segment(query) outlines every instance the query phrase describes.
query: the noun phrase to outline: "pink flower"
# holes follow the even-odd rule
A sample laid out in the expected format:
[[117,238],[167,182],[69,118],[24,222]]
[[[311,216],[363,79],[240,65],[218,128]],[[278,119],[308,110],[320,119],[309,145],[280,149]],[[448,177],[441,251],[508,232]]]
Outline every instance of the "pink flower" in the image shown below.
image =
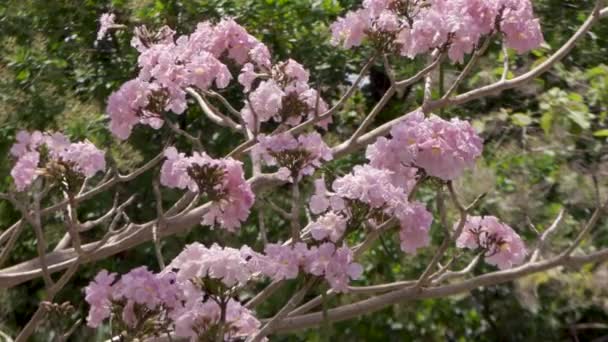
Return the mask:
[[433,115],[425,120],[423,113],[417,111],[407,115],[402,122],[391,130],[392,139],[380,138],[372,145],[368,147],[366,155],[373,166],[393,171],[393,184],[403,187],[409,190],[413,184],[413,177],[416,173],[414,167],[423,168],[427,174],[446,180],[451,180],[457,178],[463,173],[464,169],[472,167],[482,151],[482,141],[468,122],[455,119],[447,121]]
[[103,13],[100,18],[99,20],[100,24],[100,27],[97,34],[97,41],[99,41],[103,39],[111,27],[112,28],[115,24],[115,18],[116,18],[115,14],[111,13]]
[[318,214],[322,213],[328,209],[330,205],[330,202],[327,195],[327,191],[324,178],[314,180],[315,189],[315,193],[311,197],[309,203],[309,208],[313,214]]
[[[507,269],[524,263],[527,252],[525,246],[520,236],[509,226],[500,222],[495,216],[473,216],[467,218],[462,233],[457,240],[456,245],[460,248],[476,249],[480,248],[484,251],[486,263],[497,266],[500,269]],[[456,229],[458,223],[455,226]]]
[[97,173],[97,172],[104,171],[106,166],[105,157],[105,153],[97,148],[91,142],[82,142],[78,143],[70,144],[61,155],[61,157],[64,161],[69,162],[74,164],[75,170],[87,177],[91,177]]
[[256,44],[250,51],[250,55],[252,62],[261,67],[266,68],[270,68],[271,64],[271,56],[270,52],[266,46],[261,43]]
[[289,59],[284,65],[284,69],[285,75],[287,75],[292,82],[298,83],[307,84],[309,79],[309,72],[299,63],[292,59]]
[[539,21],[534,15],[531,2],[527,0],[504,0],[505,6],[500,24],[500,30],[504,33],[507,46],[514,49],[520,54],[536,48],[545,41],[544,40]]
[[[134,79],[129,81],[122,85],[120,89],[109,97],[106,111],[110,118],[110,129],[117,138],[124,140],[128,138],[131,133],[133,127],[140,122],[140,117],[149,103],[149,98],[152,94],[153,88],[149,83],[140,81],[139,79]],[[149,115],[155,115],[150,112]]]
[[238,77],[238,80],[241,85],[243,85],[244,89],[245,92],[249,92],[251,90],[252,84],[255,80],[257,77],[257,75],[254,70],[254,65],[250,63],[246,63],[248,64],[245,64],[241,71],[241,73]]
[[255,196],[252,191],[249,183],[245,180],[242,166],[242,162],[228,158],[224,160],[223,165],[225,172],[221,191],[227,195],[214,204],[203,218],[203,224],[210,225],[216,223],[229,231],[235,231],[248,217],[252,206],[255,200]]
[[168,274],[155,274],[151,272],[144,266],[133,269],[122,277],[112,286],[112,300],[123,300],[147,307],[150,310],[156,310],[163,306],[173,308],[179,305],[181,293],[174,280],[174,275]]
[[332,212],[328,212],[328,213],[318,218],[310,227],[311,234],[314,239],[319,241],[323,240],[327,238],[333,242],[337,242],[344,234],[346,227],[347,221],[345,217],[336,214]]
[[390,11],[382,11],[378,17],[376,21],[376,26],[379,31],[386,32],[395,32],[399,30],[401,25],[400,21],[396,14],[395,14]]
[[325,277],[328,282],[334,291],[339,292],[347,292],[349,282],[352,278],[354,280],[360,278],[363,272],[363,268],[360,264],[353,262],[353,255],[351,249],[345,245],[337,249],[331,261],[327,266],[325,270]]
[[361,10],[356,12],[350,12],[344,17],[339,19],[331,25],[332,37],[333,37],[331,42],[335,45],[341,44],[344,48],[348,49],[361,44],[366,35],[365,33],[368,28],[369,23],[367,17],[367,11]]
[[215,244],[208,248],[199,243],[189,244],[168,266],[166,270],[177,270],[176,274],[176,278],[179,283],[187,283],[196,278],[203,278],[207,277],[220,280],[228,287],[239,285],[243,285],[249,281],[253,274],[257,272],[250,264],[250,260],[254,260],[260,258],[257,254],[246,248],[239,250],[227,247],[221,247]]
[[274,280],[295,279],[299,273],[300,262],[292,247],[287,245],[273,244],[268,244],[265,249],[265,256],[272,262],[267,262],[265,266],[262,270],[262,272]]
[[407,197],[403,190],[392,185],[391,180],[391,172],[387,170],[377,169],[369,165],[356,165],[351,173],[335,180],[332,187],[336,195],[343,198],[353,200],[358,200],[369,205],[372,208],[382,208],[392,201],[398,201]]
[[39,144],[44,140],[43,136],[41,132],[37,131],[32,132],[31,135],[28,131],[22,130],[17,133],[16,138],[16,143],[12,146],[10,151],[11,155],[18,158],[29,151],[35,150]]
[[161,184],[168,187],[181,189],[185,189],[187,188],[194,192],[198,191],[198,187],[188,174],[188,169],[191,165],[189,158],[186,157],[184,153],[179,153],[175,147],[168,147],[164,152],[166,159],[161,168],[160,179]]
[[321,166],[324,161],[329,161],[333,158],[331,150],[324,142],[319,133],[315,132],[299,136],[296,140],[290,133],[286,132],[270,136],[261,135],[257,138],[259,142],[254,149],[254,153],[262,157],[266,164],[271,166],[278,165],[279,167],[289,169],[292,174],[296,174],[300,177],[313,174],[315,169]]
[[346,49],[360,45],[365,37],[370,38],[374,45],[390,51],[397,50],[404,56],[413,58],[420,54],[427,53],[436,48],[448,48],[448,57],[454,62],[463,63],[464,55],[472,52],[480,44],[481,38],[488,35],[498,27],[504,33],[507,45],[522,53],[538,46],[543,40],[538,19],[534,18],[531,1],[527,0],[435,0],[408,4],[407,17],[399,10],[399,5],[391,6],[394,2],[387,0],[366,0],[361,9],[349,12],[331,25],[333,44],[342,44]]
[[93,282],[90,283],[85,289],[86,294],[85,299],[91,307],[87,319],[87,325],[90,327],[95,328],[99,326],[106,318],[110,317],[111,311],[111,302],[110,302],[112,290],[112,283],[114,282],[116,275],[115,273],[109,273],[105,270],[103,270],[98,273]]
[[317,276],[321,276],[325,274],[325,271],[330,263],[331,263],[336,249],[333,243],[326,242],[317,247],[312,247],[308,256],[308,262],[306,266],[306,271],[312,274]]
[[185,81],[187,85],[192,85],[198,87],[199,89],[206,90],[211,87],[213,81],[215,81],[216,86],[219,88],[223,88],[227,87],[232,77],[228,68],[211,54],[205,51],[201,51],[197,55],[192,57],[189,62],[185,66]]
[[417,249],[428,246],[430,242],[430,237],[429,232],[433,218],[432,214],[428,212],[426,208],[422,204],[415,202],[402,207],[402,209],[395,214],[400,219],[401,227],[399,235],[401,242],[401,249],[405,252],[411,254],[415,254]]
[[[174,314],[175,326],[175,335],[179,337],[190,338],[190,341],[197,341],[207,333],[220,322],[221,314],[221,309],[217,302],[209,299],[203,301],[204,293],[199,292],[197,296],[187,303],[185,308]],[[224,330],[226,340],[230,340],[236,338],[242,338],[254,334],[258,331],[261,324],[253,315],[252,312],[244,307],[237,301],[230,299],[227,304],[226,309],[225,319],[227,326]]]
[[260,43],[257,39],[249,34],[246,30],[231,19],[223,19],[215,26],[214,46],[212,47],[212,51],[218,58],[226,50],[229,58],[241,65],[248,61],[249,53],[253,48],[257,47]]
[[165,151],[166,160],[161,167],[160,183],[164,186],[181,189],[188,189],[193,192],[205,193],[213,202],[203,217],[202,224],[212,226],[216,224],[230,231],[235,231],[248,218],[250,209],[254,202],[255,197],[248,182],[244,178],[242,163],[231,158],[226,158],[217,160],[211,158],[205,153],[194,152],[192,157],[186,157],[184,153],[179,153],[173,146]]
[[27,152],[18,159],[10,173],[15,183],[17,191],[23,191],[31,185],[35,181],[38,176],[36,171],[38,166],[40,156],[38,152]]
[[453,119],[449,122],[435,116],[431,116],[426,122],[430,134],[417,142],[419,150],[416,160],[416,165],[424,169],[428,174],[445,180],[451,180],[459,177],[465,168],[472,167],[477,157],[481,156],[482,148],[482,142],[468,122],[462,121],[458,119]]
[[[17,142],[11,147],[11,154],[17,158],[15,165],[11,171],[17,190],[24,191],[35,181],[39,174],[38,170],[53,168],[48,174],[54,175],[58,172],[65,173],[66,168],[85,177],[91,177],[100,171],[105,171],[105,153],[97,148],[90,142],[71,143],[67,137],[60,133],[48,133],[20,131],[17,135]],[[39,165],[41,161],[40,150],[45,152],[44,165]],[[57,164],[61,164],[62,168],[57,168]],[[44,146],[44,150],[39,149]]]
[[282,99],[285,94],[273,79],[261,82],[259,86],[249,95],[249,100],[246,105],[242,110],[243,119],[252,130],[255,126],[256,120],[258,125],[269,120],[276,115],[277,115],[282,105]]

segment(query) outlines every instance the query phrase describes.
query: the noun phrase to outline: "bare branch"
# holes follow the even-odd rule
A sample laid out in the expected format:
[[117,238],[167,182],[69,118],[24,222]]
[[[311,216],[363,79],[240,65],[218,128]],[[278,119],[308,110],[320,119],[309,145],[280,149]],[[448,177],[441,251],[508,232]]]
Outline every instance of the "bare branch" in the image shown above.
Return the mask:
[[0,253],[0,267],[7,261],[15,245],[18,240],[21,233],[25,225],[22,220],[19,220],[10,228],[5,232],[8,232],[7,237],[10,233],[10,236],[6,244],[2,250],[2,253]]
[[[429,279],[436,265],[441,259],[449,247],[461,234],[467,219],[467,210],[462,206],[454,189],[451,180],[447,184],[452,200],[459,210],[460,214],[460,218],[456,229],[452,235],[450,229],[444,222],[445,236],[443,241],[437,250],[435,254],[416,284],[416,287],[424,286]],[[444,221],[445,213],[445,208],[443,204],[441,189],[438,195],[438,209],[440,212],[442,217],[442,221]]]
[[171,120],[166,119],[165,122],[170,129],[175,133],[184,137],[194,146],[196,150],[200,151],[204,150],[203,146],[199,138],[196,137],[183,130],[177,126],[177,125],[170,121]]
[[530,262],[534,262],[537,261],[549,237],[553,232],[557,230],[563,219],[565,213],[565,209],[561,209],[558,214],[558,215],[551,225],[545,230],[539,239],[536,247],[530,259]]
[[524,265],[512,269],[484,274],[458,283],[441,286],[427,288],[407,287],[329,310],[325,319],[322,312],[308,314],[285,318],[278,324],[273,332],[278,333],[300,330],[315,327],[327,322],[336,322],[350,319],[375,312],[389,306],[408,301],[444,297],[470,291],[475,288],[503,283],[531,274],[544,271],[564,264],[575,265],[608,261],[608,248],[598,252],[583,256],[557,257],[544,261]]
[[508,77],[509,71],[509,52],[506,44],[503,40],[502,46],[503,58],[503,69],[500,81],[506,81]]
[[514,88],[534,79],[550,69],[553,65],[562,60],[573,49],[575,45],[590,29],[600,18],[601,5],[602,1],[596,1],[596,5],[587,19],[577,31],[562,47],[546,60],[535,68],[524,74],[509,80],[499,81],[490,85],[476,89],[460,95],[451,98],[447,98],[436,101],[432,101],[425,109],[431,111],[449,105],[459,105],[479,98],[498,93],[504,90]]
[[471,57],[469,61],[465,67],[454,82],[443,96],[442,99],[446,99],[450,97],[454,93],[458,87],[462,82],[469,74],[478,61],[480,57],[484,54],[488,47],[492,39],[492,36],[488,36],[482,44],[475,51]]
[[269,321],[266,324],[258,333],[247,339],[247,342],[258,342],[271,333],[275,325],[280,322],[283,317],[284,317],[298,305],[303,299],[312,286],[317,282],[317,278],[313,278],[308,280],[298,292],[296,292],[280,311]]
[[[310,126],[325,119],[330,117],[338,111],[346,101],[350,98],[357,88],[359,84],[375,60],[376,55],[368,60],[362,69],[354,83],[350,86],[346,92],[334,106],[325,112],[302,123],[288,130],[288,132],[294,135],[303,131]],[[250,151],[252,147],[256,145],[255,140],[251,139],[238,147],[228,155],[237,158],[242,152]]]
[[[429,112],[450,106],[463,104],[486,96],[499,93],[505,90],[514,88],[520,86],[544,73],[554,65],[565,57],[579,40],[584,36],[599,18],[598,12],[598,7],[596,7],[585,22],[571,38],[555,53],[549,58],[529,72],[515,78],[502,82],[497,82],[491,85],[479,88],[457,96],[443,100],[430,101],[424,108],[420,107],[415,110],[424,110]],[[399,123],[403,118],[403,116],[386,123],[359,137],[356,141],[352,142],[348,140],[332,148],[333,155],[336,158],[352,152],[373,142],[377,137],[385,135],[389,133],[392,127]],[[606,9],[602,9],[602,16],[607,17],[605,13]]]
[[471,272],[479,262],[483,254],[484,253],[478,253],[474,258],[465,268],[459,271],[448,271],[444,273],[433,279],[432,284],[439,284],[444,281],[454,278],[463,276]]
[[228,117],[222,114],[217,111],[214,111],[201,95],[195,90],[192,88],[188,87],[184,90],[189,94],[194,97],[197,102],[207,117],[213,122],[221,126],[230,128],[236,131],[241,131],[242,129],[241,125],[238,124]]
[[165,269],[165,264],[164,259],[162,253],[160,241],[158,234],[158,229],[164,229],[165,225],[165,214],[163,208],[162,200],[162,196],[159,183],[155,180],[153,183],[153,186],[156,203],[157,217],[157,223],[152,226],[152,238],[155,250],[157,261],[161,270]]
[[596,209],[589,220],[581,231],[580,231],[575,240],[561,255],[565,257],[570,255],[580,244],[595,225],[601,216],[608,206],[608,201]]

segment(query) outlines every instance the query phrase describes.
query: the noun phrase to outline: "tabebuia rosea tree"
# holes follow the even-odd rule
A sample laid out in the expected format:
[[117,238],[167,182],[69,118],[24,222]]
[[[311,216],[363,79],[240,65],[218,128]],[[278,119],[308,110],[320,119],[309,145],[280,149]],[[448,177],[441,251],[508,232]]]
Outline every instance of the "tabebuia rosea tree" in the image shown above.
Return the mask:
[[[521,55],[543,44],[542,23],[535,17],[531,0],[365,0],[359,8],[344,14],[331,25],[332,42],[337,48],[354,49],[364,46],[370,50],[369,59],[338,101],[329,103],[310,81],[310,72],[296,60],[276,60],[269,49],[232,18],[199,23],[193,31],[179,35],[169,27],[152,30],[143,26],[133,27],[132,47],[138,51],[137,76],[118,87],[107,100],[108,128],[116,139],[127,140],[135,130],[166,130],[188,144],[177,146],[172,139],[158,143],[164,147],[159,155],[125,176],[110,166],[108,154],[87,141],[74,142],[60,132],[20,131],[11,150],[13,189],[0,195],[19,210],[23,216],[1,235],[2,263],[25,227],[34,229],[39,257],[0,270],[0,287],[7,288],[41,277],[46,285],[46,299],[16,339],[26,342],[44,317],[44,310],[82,265],[109,257],[147,241],[154,243],[158,269],[141,266],[121,274],[102,269],[82,292],[89,309],[86,322],[91,329],[110,324],[113,340],[261,341],[275,334],[315,327],[368,314],[399,302],[452,295],[483,286],[497,284],[566,264],[573,266],[608,260],[608,248],[580,256],[572,254],[598,220],[606,206],[602,203],[567,248],[555,256],[545,257],[542,250],[562,219],[563,211],[536,241],[524,241],[518,232],[522,224],[475,212],[482,193],[474,203],[463,203],[454,182],[475,165],[483,152],[483,141],[469,122],[457,118],[445,119],[441,114],[453,107],[527,83],[562,59],[608,11],[600,0],[582,26],[557,52],[527,71],[510,78],[507,55],[501,80],[458,95],[459,86],[492,41],[497,42]],[[165,261],[160,240],[189,229],[220,230],[235,237],[257,207],[269,207],[285,222],[276,241],[269,241],[263,224],[258,225],[262,248],[197,243],[188,244],[173,260]],[[359,259],[379,238],[393,234],[399,239],[402,252],[415,256],[421,249],[433,252],[423,272],[413,279],[361,287],[356,280],[374,269]],[[332,116],[339,112],[374,64],[383,65],[391,86],[347,140],[329,142],[325,136],[334,128]],[[80,204],[144,174],[151,174],[158,217],[148,222],[133,222],[126,212],[135,197],[117,196],[111,209],[103,216],[81,221]],[[226,156],[209,155],[200,138],[175,120],[197,105],[217,130],[229,130],[241,144]],[[398,118],[377,127],[374,120],[398,90],[420,83],[425,91],[423,101]],[[296,282],[294,293],[272,317],[258,317],[255,308],[288,282]],[[43,233],[45,216],[62,214],[66,235],[50,253]],[[444,63],[463,64],[462,72],[439,98],[434,91],[438,68]],[[355,152],[364,155],[364,161],[339,175],[325,175],[324,166]],[[428,64],[408,78],[398,79],[392,65],[422,57]],[[128,29],[110,13],[102,15],[97,40],[107,39],[108,31]],[[352,303],[321,309],[324,299],[353,291],[362,296]],[[289,193],[289,209],[272,202],[262,192],[278,188]],[[465,268],[454,270],[445,252],[460,248],[459,255],[470,262]],[[81,233],[95,228],[104,231],[103,238],[84,244]],[[162,205],[162,193],[176,191],[181,197],[169,207]],[[229,86],[240,87],[241,100],[231,101],[222,92]],[[496,270],[473,277],[471,272],[482,261]],[[420,200],[419,189],[433,189],[436,202]],[[443,241],[432,244],[431,226],[441,230]],[[451,205],[459,215],[449,223],[446,206]],[[260,283],[270,284],[253,295],[243,295]],[[48,197],[56,201],[51,206],[40,206]]]

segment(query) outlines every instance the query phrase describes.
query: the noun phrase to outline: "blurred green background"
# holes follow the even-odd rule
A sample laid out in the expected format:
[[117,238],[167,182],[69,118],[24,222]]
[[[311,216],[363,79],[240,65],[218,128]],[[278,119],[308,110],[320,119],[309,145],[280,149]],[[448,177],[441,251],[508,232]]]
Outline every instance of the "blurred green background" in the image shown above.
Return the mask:
[[[326,101],[336,101],[358,69],[372,53],[367,47],[346,51],[330,46],[328,25],[349,9],[359,6],[361,1],[329,0],[120,0],[108,1],[76,0],[4,0],[0,2],[0,157],[0,192],[9,188],[12,163],[7,154],[18,129],[58,130],[75,139],[87,139],[108,150],[116,166],[124,173],[160,152],[169,131],[137,129],[127,142],[114,141],[106,128],[105,102],[110,93],[137,74],[136,51],[129,46],[131,31],[114,32],[109,39],[94,43],[100,14],[109,11],[115,13],[119,23],[157,28],[166,24],[175,28],[179,34],[189,34],[199,21],[231,16],[269,46],[275,61],[293,58],[311,70],[312,83],[319,86]],[[462,196],[468,201],[483,193],[488,193],[476,213],[496,215],[516,229],[532,247],[536,236],[549,225],[562,207],[567,209],[566,219],[554,239],[550,253],[563,248],[593,211],[596,202],[593,177],[605,199],[608,170],[606,152],[608,99],[608,27],[606,19],[594,27],[568,58],[538,79],[526,86],[436,114],[470,119],[485,141],[485,152],[477,167],[456,184]],[[527,277],[510,284],[479,289],[456,297],[405,303],[362,318],[296,334],[271,337],[273,341],[318,341],[333,338],[342,341],[590,341],[608,337],[608,265],[596,265],[577,270],[561,268]],[[539,0],[533,2],[543,27],[546,45],[523,56],[510,55],[512,76],[526,71],[555,51],[582,23],[594,3],[580,0]],[[82,290],[101,267],[121,273],[143,264],[157,271],[152,244],[148,243],[92,265],[84,266],[56,301],[71,301],[77,310],[70,317],[50,317],[33,340],[52,341],[61,328],[87,315]],[[359,285],[409,279],[421,272],[433,253],[430,247],[414,257],[401,254],[397,237],[387,237],[364,256],[365,274]],[[246,243],[257,249],[261,247],[257,226],[257,211],[263,209],[271,241],[286,239],[286,222],[266,208],[256,209],[238,235],[228,235],[202,227],[163,240],[163,251],[167,259],[176,255],[185,244],[193,241],[214,242],[236,247]],[[335,144],[349,135],[388,87],[388,79],[378,63],[364,85],[335,117],[326,141]],[[151,180],[159,171],[154,170],[81,206],[81,220],[98,216],[110,207],[114,190],[124,197],[138,192],[137,205],[130,206],[129,215],[136,222],[151,220],[156,214]],[[45,292],[39,279],[9,290],[0,290],[0,330],[13,335],[25,324]],[[212,156],[221,156],[239,144],[231,133],[208,122],[197,107],[192,105],[181,121],[192,132],[201,131],[205,148]],[[502,54],[499,42],[495,41],[461,91],[499,80],[502,70]],[[375,124],[386,122],[418,106],[422,96],[421,84],[401,92],[378,117]],[[7,264],[14,264],[36,256],[32,229],[27,229]],[[258,317],[269,317],[289,298],[296,284],[291,284],[258,308]],[[329,178],[365,161],[361,152],[336,161],[322,170]],[[608,245],[608,228],[603,221],[581,247],[586,252]],[[401,79],[423,66],[424,59],[391,58]],[[108,337],[108,330],[79,327],[71,341],[98,341]],[[52,246],[64,233],[61,213],[46,221],[45,232]],[[8,203],[0,202],[0,232],[20,217]],[[435,190],[431,184],[423,188],[418,198],[433,209]],[[443,65],[445,83],[449,85],[463,65]],[[224,92],[239,109],[243,103],[236,86]],[[287,203],[288,190],[280,188],[271,194],[275,203]],[[354,294],[330,299],[331,307],[357,299]],[[179,196],[178,192],[165,191],[165,207]],[[433,226],[433,241],[442,241],[441,228]],[[455,266],[463,266],[473,257],[464,253]],[[101,237],[102,231],[87,232],[86,241]],[[494,268],[480,264],[474,273],[490,272]],[[179,146],[187,148],[187,141],[176,141]],[[256,291],[253,287],[244,297]]]

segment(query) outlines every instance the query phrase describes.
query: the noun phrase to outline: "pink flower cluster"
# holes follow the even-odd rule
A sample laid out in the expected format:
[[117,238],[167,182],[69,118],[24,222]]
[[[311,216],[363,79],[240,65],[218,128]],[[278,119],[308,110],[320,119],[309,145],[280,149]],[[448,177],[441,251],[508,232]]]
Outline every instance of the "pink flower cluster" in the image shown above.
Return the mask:
[[458,248],[481,249],[485,252],[485,261],[490,264],[496,266],[500,269],[507,269],[523,263],[527,254],[525,246],[520,236],[509,226],[501,222],[494,216],[474,216],[468,217],[461,234],[456,243]]
[[335,292],[347,292],[350,279],[358,279],[361,275],[363,270],[360,264],[354,262],[351,249],[345,244],[338,249],[334,243],[326,242],[316,246],[309,247],[303,243],[297,243],[293,246],[276,244],[268,244],[265,249],[265,254],[259,257],[253,261],[259,269],[261,273],[275,280],[290,279],[295,279],[301,271],[317,276],[323,276]]
[[368,147],[366,155],[371,165],[393,171],[395,176],[394,184],[407,186],[407,181],[411,179],[412,167],[423,168],[428,175],[445,180],[451,180],[459,177],[465,168],[474,166],[475,159],[481,155],[483,142],[468,122],[457,119],[446,121],[434,115],[427,119],[422,112],[416,111],[405,116],[402,122],[391,130],[392,139],[381,137],[373,144]]
[[228,288],[245,285],[252,278],[261,275],[268,276],[274,280],[295,279],[301,271],[317,276],[323,276],[336,291],[346,291],[349,279],[357,279],[361,274],[362,270],[361,266],[353,261],[352,251],[345,245],[339,248],[332,243],[326,242],[318,246],[308,246],[304,243],[297,243],[293,245],[268,244],[263,254],[255,252],[245,245],[239,250],[227,247],[221,247],[215,244],[208,248],[201,244],[195,243],[187,246],[171,263],[166,270],[176,271],[176,278],[179,283],[186,283],[193,279],[202,278],[216,279]]
[[424,247],[429,244],[429,231],[432,221],[432,216],[423,205],[417,202],[408,202],[408,189],[393,184],[393,172],[389,170],[376,168],[370,165],[359,165],[354,167],[353,172],[335,180],[332,185],[333,193],[328,192],[322,179],[315,182],[316,193],[311,197],[309,206],[313,214],[327,213],[316,220],[311,229],[314,238],[323,238],[328,237],[332,240],[340,238],[344,232],[343,219],[362,219],[360,212],[360,203],[366,206],[364,218],[368,217],[367,212],[373,213],[379,216],[395,217],[399,220],[401,228],[400,234],[402,251],[414,254],[418,248]]
[[[102,270],[85,289],[85,299],[90,306],[87,322],[90,327],[97,328],[113,314],[121,314],[113,320],[124,324],[134,337],[144,338],[173,330],[177,337],[189,338],[193,341],[197,341],[206,334],[213,332],[212,328],[220,324],[221,308],[218,301],[211,299],[189,279],[182,280],[179,276],[169,270],[156,274],[149,271],[143,266],[129,271],[116,282],[116,274]],[[216,298],[225,302],[225,341],[257,332],[261,324],[249,310],[233,299]],[[155,328],[139,331],[137,327],[148,321],[154,323]],[[191,265],[178,265],[184,269]],[[175,267],[175,260],[169,267]],[[225,260],[228,264],[234,260]],[[215,252],[222,249],[214,248]]]
[[226,336],[232,338],[255,333],[260,327],[259,321],[246,309],[227,295],[232,290],[244,285],[254,277],[264,275],[276,280],[296,278],[300,271],[317,276],[324,276],[334,290],[340,292],[348,291],[348,282],[361,276],[362,267],[353,261],[352,251],[345,245],[339,248],[332,243],[326,242],[317,246],[310,247],[303,243],[297,243],[293,246],[268,244],[264,254],[256,253],[245,245],[239,250],[215,244],[208,248],[199,243],[188,245],[162,272],[155,274],[142,267],[131,270],[116,282],[116,274],[102,270],[85,289],[85,299],[91,307],[87,319],[89,327],[98,327],[113,314],[121,314],[117,319],[129,328],[139,326],[140,320],[152,319],[163,329],[173,329],[178,337],[190,337],[193,341],[205,334],[220,322],[222,304],[224,305],[227,327]]
[[462,62],[465,54],[472,52],[482,37],[498,32],[502,33],[508,47],[514,48],[517,52],[522,53],[537,47],[544,41],[539,22],[534,16],[531,0],[437,0],[423,1],[389,0],[365,0],[361,9],[347,13],[345,17],[339,19],[331,26],[334,43],[349,48],[361,45],[364,38],[368,38],[377,46],[387,49],[397,50],[401,55],[413,58],[417,55],[428,52],[434,48],[447,47],[449,59],[456,62]]
[[115,282],[116,274],[102,270],[90,285],[85,288],[85,299],[91,307],[87,320],[89,327],[98,327],[103,321],[111,316],[114,306],[121,306],[121,319],[128,327],[136,327],[139,318],[137,314],[144,309],[156,313],[161,318],[164,311],[174,309],[180,306],[182,294],[175,281],[175,275],[170,273],[164,274],[154,274],[145,267],[140,267],[132,270]]
[[[98,149],[90,142],[71,143],[67,137],[60,133],[48,133],[20,131],[16,137],[16,142],[9,151],[17,160],[11,172],[17,191],[24,191],[35,181],[40,174],[55,174],[59,165],[68,170],[84,177],[90,177],[100,171],[105,170],[106,165],[104,152]],[[60,173],[64,174],[65,169],[59,169]]]
[[115,24],[115,18],[116,18],[115,14],[111,13],[105,13],[103,14],[102,14],[99,20],[100,24],[100,27],[97,34],[97,39],[95,40],[99,41],[103,39],[111,27],[112,28]]
[[321,135],[317,132],[301,135],[296,139],[290,133],[286,132],[270,136],[262,135],[258,137],[258,143],[254,148],[254,153],[261,157],[267,165],[280,167],[282,172],[287,175],[296,175],[300,178],[306,175],[312,175],[315,169],[322,165],[323,161],[329,161],[333,159],[332,152],[322,139]]
[[194,243],[186,246],[182,252],[167,266],[167,271],[173,271],[177,269],[176,274],[177,281],[181,283],[185,283],[195,278],[204,278],[206,277],[219,280],[228,288],[238,285],[245,285],[258,271],[255,266],[251,261],[252,257],[258,258],[260,256],[245,245],[240,250],[228,247],[221,247],[215,243],[209,248],[199,243]]
[[[241,112],[243,118],[251,130],[258,130],[261,124],[272,119],[276,122],[281,122],[293,126],[299,124],[305,117],[310,119],[327,111],[327,105],[316,90],[309,87],[309,72],[300,64],[290,58],[288,61],[279,63],[271,67],[263,65],[249,63],[244,66],[238,78],[239,82],[244,86],[245,92],[249,92],[247,101]],[[331,122],[331,116],[316,123],[321,127],[327,129],[327,125]],[[262,79],[255,90],[251,91],[253,83],[258,79]]]
[[244,178],[242,163],[231,158],[213,159],[203,152],[194,152],[191,157],[186,157],[184,153],[179,153],[173,146],[165,150],[166,159],[161,168],[160,181],[162,185],[172,188],[185,189],[206,195],[213,203],[203,218],[202,224],[207,225],[219,224],[223,228],[234,232],[249,215],[250,209],[254,202],[255,197],[248,182]]
[[262,65],[270,66],[270,54],[267,48],[253,36],[231,19],[225,19],[214,26],[207,22],[200,23],[191,35],[184,35],[174,39],[175,32],[164,26],[159,32],[152,34],[144,27],[137,28],[132,44],[140,53],[138,61],[140,68],[139,76],[135,79],[127,82],[116,92],[111,95],[108,101],[107,112],[110,118],[110,129],[120,139],[127,139],[136,124],[145,124],[157,129],[163,125],[163,113],[168,110],[180,115],[187,108],[186,87],[195,87],[205,91],[214,84],[219,88],[226,88],[233,77],[222,60],[229,59],[233,62],[241,65],[249,61]]
[[[171,314],[174,321],[175,329],[175,336],[179,337],[188,338],[193,342],[204,340],[209,341],[214,340],[213,336],[205,336],[218,331],[212,330],[212,327],[219,325],[221,321],[222,309],[219,303],[211,299],[201,300],[205,294],[195,290],[187,295],[183,308],[177,310]],[[233,299],[229,299],[225,306],[225,323],[227,327],[224,334],[224,341],[230,341],[239,340],[258,332],[261,324],[255,317],[252,312]]]

